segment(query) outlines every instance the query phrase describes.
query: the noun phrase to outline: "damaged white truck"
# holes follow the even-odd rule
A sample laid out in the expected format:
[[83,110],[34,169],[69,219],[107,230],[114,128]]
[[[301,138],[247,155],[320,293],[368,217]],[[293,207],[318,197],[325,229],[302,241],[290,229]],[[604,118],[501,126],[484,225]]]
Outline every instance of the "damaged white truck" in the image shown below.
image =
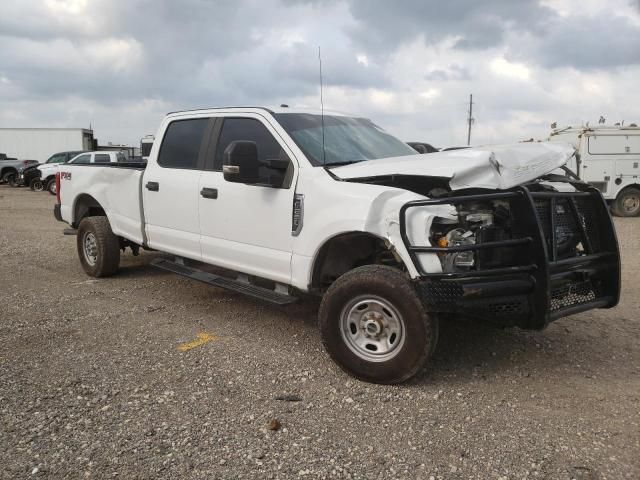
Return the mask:
[[136,255],[141,248],[169,253],[153,260],[153,265],[190,278],[285,306],[303,294],[320,295],[319,326],[327,352],[344,370],[365,381],[396,384],[410,378],[427,364],[436,347],[439,320],[460,314],[527,329],[541,329],[557,318],[591,309],[614,307],[620,299],[620,262],[616,235],[606,203],[599,192],[587,184],[551,172],[563,166],[575,151],[565,144],[518,144],[421,155],[365,118],[284,108],[242,108],[238,107],[170,113],[161,124],[146,164],[60,165],[55,218],[70,224],[77,237],[78,258],[87,274],[98,277],[114,274],[118,270],[121,251],[130,247]]

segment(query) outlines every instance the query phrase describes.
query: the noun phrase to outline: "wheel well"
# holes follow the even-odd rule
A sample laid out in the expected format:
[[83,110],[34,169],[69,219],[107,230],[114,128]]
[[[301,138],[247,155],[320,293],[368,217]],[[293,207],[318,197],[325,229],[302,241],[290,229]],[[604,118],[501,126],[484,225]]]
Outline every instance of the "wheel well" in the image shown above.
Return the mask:
[[17,173],[17,170],[13,167],[5,167],[4,169],[0,170],[0,177],[7,173],[14,172],[12,173]]
[[382,264],[404,269],[404,264],[393,253],[382,238],[365,232],[349,232],[332,237],[323,244],[315,258],[312,276],[311,289],[318,291],[322,291],[329,287],[338,277],[354,268],[365,265]]
[[640,190],[640,184],[630,184],[628,185],[627,185],[618,192],[616,196],[616,199],[624,192],[629,189],[632,188],[639,190]]
[[99,203],[91,196],[87,194],[82,194],[76,199],[73,216],[74,222],[73,226],[77,228],[81,220],[86,217],[93,216],[106,216],[106,213]]

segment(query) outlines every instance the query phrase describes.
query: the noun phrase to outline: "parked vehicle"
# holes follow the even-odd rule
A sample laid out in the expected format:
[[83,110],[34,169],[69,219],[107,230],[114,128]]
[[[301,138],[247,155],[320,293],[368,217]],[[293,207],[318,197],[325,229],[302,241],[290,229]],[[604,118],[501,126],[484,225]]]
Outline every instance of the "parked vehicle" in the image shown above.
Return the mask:
[[37,164],[39,162],[32,160],[20,160],[8,157],[0,161],[0,179],[11,186],[18,186],[17,182],[19,174],[19,171],[28,166],[33,164]]
[[91,164],[96,163],[109,163],[126,162],[126,158],[122,152],[118,151],[96,151],[92,152],[63,152],[53,156],[44,164],[38,167],[41,173],[42,182],[46,190],[54,196],[56,193],[56,188],[55,175],[58,170],[59,165],[63,163]]
[[568,167],[575,172],[579,178],[600,190],[616,215],[627,217],[640,216],[640,127],[608,126],[601,125],[597,127],[587,127],[556,129],[550,135],[549,141],[570,142],[577,149],[577,155],[569,162]]
[[[468,315],[526,329],[541,329],[560,317],[596,308],[611,308],[618,303],[620,287],[619,253],[611,217],[599,191],[588,185],[548,174],[564,164],[575,152],[570,145],[542,143],[486,147],[431,154],[430,161],[364,118],[284,108],[227,108],[171,113],[162,122],[146,166],[132,164],[93,166],[62,164],[56,178],[60,185],[54,215],[77,230],[77,251],[85,273],[96,278],[117,273],[122,248],[149,248],[175,255],[177,259],[155,258],[154,266],[200,281],[286,306],[304,293],[323,296],[318,316],[322,340],[330,356],[345,370],[363,380],[393,384],[410,378],[426,365],[436,346],[440,314]],[[235,279],[206,272],[199,264],[211,264],[238,273]]]
[[40,191],[44,190],[44,188],[38,167],[41,164],[34,164],[26,167],[18,173],[18,181],[19,185],[29,186],[32,190],[36,191]]
[[55,194],[55,175],[59,164],[68,162],[68,161],[84,151],[67,151],[65,152],[59,152],[52,155],[42,164],[37,167],[37,168],[40,173],[41,181],[45,189]]

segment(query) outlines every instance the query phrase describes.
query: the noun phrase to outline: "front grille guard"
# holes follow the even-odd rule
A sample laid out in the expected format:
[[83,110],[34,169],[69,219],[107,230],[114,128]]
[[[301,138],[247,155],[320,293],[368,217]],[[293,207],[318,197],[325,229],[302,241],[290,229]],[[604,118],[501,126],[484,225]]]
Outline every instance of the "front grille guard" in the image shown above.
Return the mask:
[[[620,286],[620,263],[618,246],[614,226],[607,206],[601,194],[595,188],[573,184],[581,190],[574,192],[532,191],[524,185],[507,191],[455,196],[408,202],[401,207],[399,216],[401,238],[414,265],[422,280],[420,288],[428,308],[433,311],[463,312],[488,317],[505,317],[506,322],[526,328],[543,328],[551,321],[561,317],[593,308],[612,307],[618,303]],[[447,204],[452,205],[495,200],[508,200],[512,214],[513,238],[470,245],[443,247],[412,244],[407,233],[407,211],[413,208]],[[430,273],[425,271],[419,259],[419,253],[441,254],[492,249],[512,249],[516,251],[516,265],[457,272]],[[568,231],[579,236],[581,251],[580,256],[568,256],[561,251],[562,235]],[[504,288],[495,288],[496,282]]]

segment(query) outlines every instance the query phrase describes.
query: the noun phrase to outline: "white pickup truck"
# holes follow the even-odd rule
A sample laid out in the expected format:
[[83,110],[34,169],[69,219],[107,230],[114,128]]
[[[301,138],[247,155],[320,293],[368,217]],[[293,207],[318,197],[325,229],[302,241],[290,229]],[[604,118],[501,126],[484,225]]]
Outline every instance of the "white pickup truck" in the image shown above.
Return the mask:
[[[615,307],[619,299],[620,267],[617,241],[606,203],[594,187],[549,173],[565,164],[575,150],[564,144],[516,144],[421,155],[365,118],[285,108],[234,108],[171,112],[160,125],[147,164],[60,165],[55,216],[77,230],[77,246],[80,263],[89,275],[99,277],[117,273],[121,251],[130,246],[136,255],[140,247],[170,253],[176,258],[158,257],[152,262],[158,267],[206,283],[283,305],[303,294],[322,295],[318,319],[323,342],[330,356],[344,369],[360,379],[382,383],[402,382],[425,367],[436,346],[439,320],[465,315],[528,329],[541,329],[559,317],[591,309]],[[225,268],[225,274],[207,272],[207,264]]]

